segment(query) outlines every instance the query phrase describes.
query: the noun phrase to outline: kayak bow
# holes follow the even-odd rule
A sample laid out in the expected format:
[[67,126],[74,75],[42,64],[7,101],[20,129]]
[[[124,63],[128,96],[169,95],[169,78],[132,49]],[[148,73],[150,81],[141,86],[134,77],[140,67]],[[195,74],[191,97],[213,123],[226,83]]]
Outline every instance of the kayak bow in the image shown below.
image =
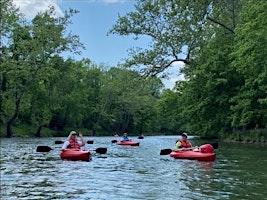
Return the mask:
[[129,141],[120,141],[116,143],[119,145],[130,146],[139,146],[139,142]]
[[91,159],[91,152],[86,150],[72,150],[71,149],[67,150],[61,151],[60,156],[62,160],[77,161],[90,161]]

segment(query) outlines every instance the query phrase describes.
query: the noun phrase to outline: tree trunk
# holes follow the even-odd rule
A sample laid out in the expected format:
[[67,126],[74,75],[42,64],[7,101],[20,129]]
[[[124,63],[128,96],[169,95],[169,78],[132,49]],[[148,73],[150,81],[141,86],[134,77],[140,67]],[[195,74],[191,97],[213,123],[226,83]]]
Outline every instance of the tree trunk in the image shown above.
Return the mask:
[[6,129],[7,133],[5,134],[7,134],[7,138],[11,138],[12,136],[12,126],[14,122],[18,116],[19,110],[20,99],[17,99],[15,103],[15,110],[13,116],[8,120]]
[[41,137],[41,130],[43,126],[41,125],[40,125],[37,130],[35,134],[36,137]]
[[95,136],[96,132],[95,128],[94,130],[93,128],[92,136]]

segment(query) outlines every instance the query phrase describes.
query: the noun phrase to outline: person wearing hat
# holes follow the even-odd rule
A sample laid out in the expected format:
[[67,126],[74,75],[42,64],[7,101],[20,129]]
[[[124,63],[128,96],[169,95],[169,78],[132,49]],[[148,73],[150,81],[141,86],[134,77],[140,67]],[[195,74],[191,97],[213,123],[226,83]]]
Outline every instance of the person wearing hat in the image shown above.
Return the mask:
[[192,147],[191,143],[187,139],[188,136],[187,133],[183,132],[181,136],[182,136],[182,138],[177,140],[174,148],[175,150],[183,148],[190,148]]
[[[75,131],[71,131],[67,139],[64,143],[61,149],[61,150],[65,151],[63,150],[69,149],[80,150],[80,146],[81,147],[85,145],[85,141],[83,137],[81,132],[80,131],[78,135]],[[81,139],[81,141],[78,141],[76,136],[79,136]]]

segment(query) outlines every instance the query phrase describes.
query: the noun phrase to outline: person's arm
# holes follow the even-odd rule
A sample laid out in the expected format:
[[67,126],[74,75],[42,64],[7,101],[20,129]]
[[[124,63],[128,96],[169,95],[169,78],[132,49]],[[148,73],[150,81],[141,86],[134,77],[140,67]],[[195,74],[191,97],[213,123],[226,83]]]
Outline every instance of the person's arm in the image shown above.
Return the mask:
[[192,148],[192,144],[189,142],[191,148]]
[[82,132],[79,132],[79,136],[81,139],[81,143],[79,143],[80,146],[84,146],[85,145],[85,141],[82,135]]
[[62,150],[66,150],[69,144],[69,141],[65,141],[61,149]]
[[179,140],[175,145],[174,150],[176,150],[180,148],[181,146],[181,142]]

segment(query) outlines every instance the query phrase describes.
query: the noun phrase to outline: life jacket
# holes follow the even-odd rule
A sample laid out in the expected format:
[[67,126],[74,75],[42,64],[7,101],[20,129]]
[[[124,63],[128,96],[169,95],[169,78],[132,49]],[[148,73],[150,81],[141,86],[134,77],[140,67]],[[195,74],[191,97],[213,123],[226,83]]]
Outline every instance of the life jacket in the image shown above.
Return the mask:
[[78,150],[80,149],[80,145],[79,145],[77,140],[74,140],[70,139],[68,140],[69,144],[67,148],[69,149],[73,149]]
[[178,142],[182,143],[181,144],[180,148],[191,148],[191,145],[189,141],[187,139],[186,141],[182,140],[177,140],[176,143]]
[[123,136],[123,141],[129,141],[129,138],[127,136]]

